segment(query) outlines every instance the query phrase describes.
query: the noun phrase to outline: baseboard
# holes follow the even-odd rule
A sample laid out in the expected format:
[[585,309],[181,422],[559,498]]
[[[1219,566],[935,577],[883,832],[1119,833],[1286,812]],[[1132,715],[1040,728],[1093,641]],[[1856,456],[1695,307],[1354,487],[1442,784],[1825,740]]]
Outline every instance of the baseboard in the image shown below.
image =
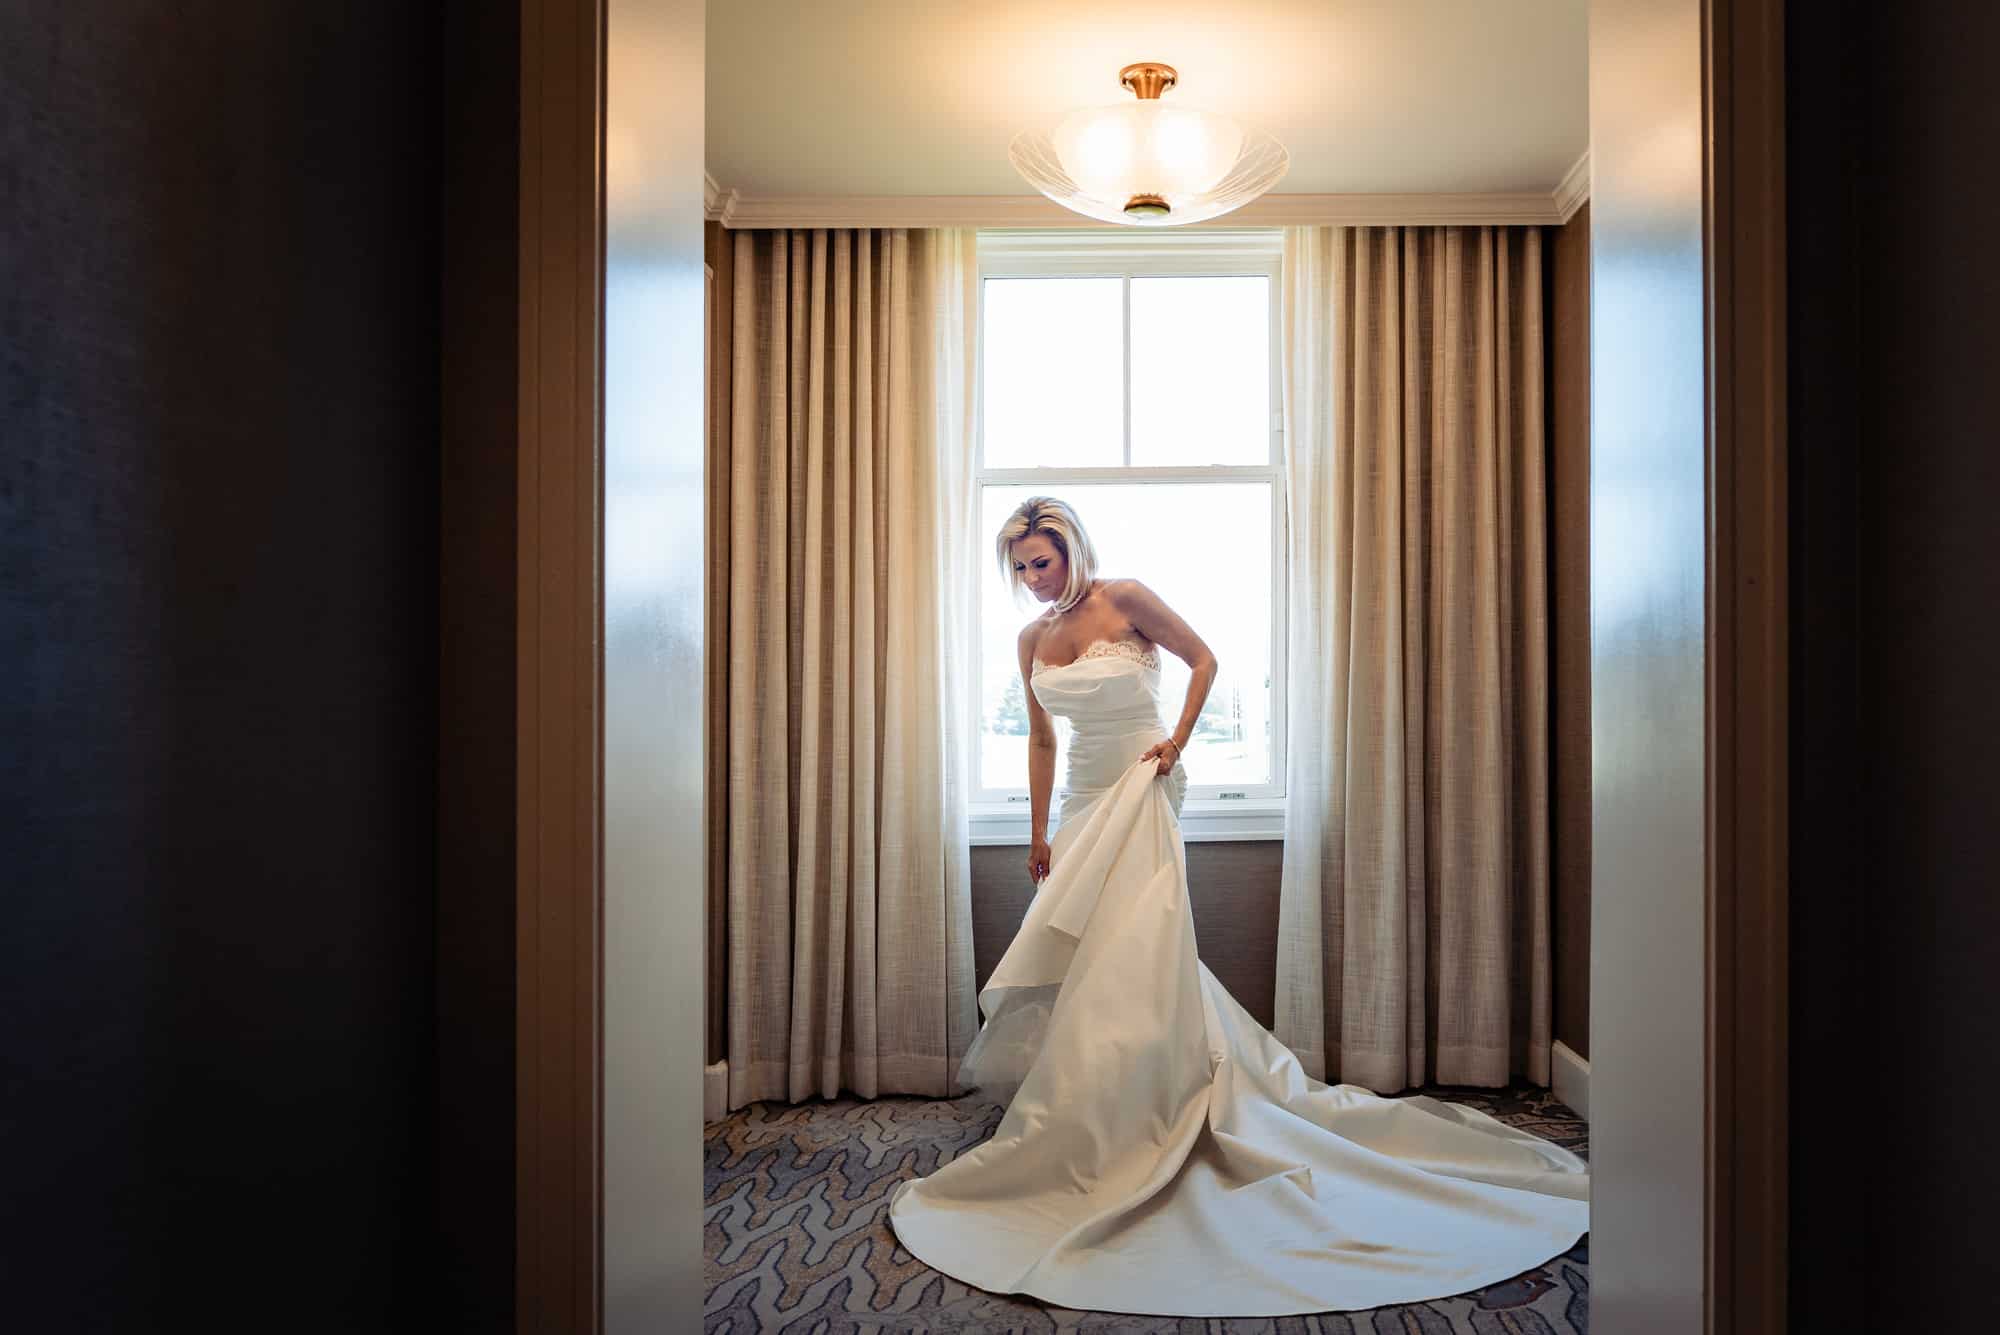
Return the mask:
[[722,1120],[727,1114],[728,1072],[727,1059],[704,1067],[704,1124]]
[[[1589,1119],[1589,1062],[1560,1041],[1553,1043],[1552,1060],[1553,1089],[1557,1098],[1574,1111],[1587,1123]],[[704,1067],[704,1123],[719,1121],[727,1115],[728,1067],[726,1059]]]
[[1557,1098],[1574,1111],[1588,1124],[1589,1118],[1589,1061],[1558,1040],[1553,1044],[1552,1059],[1553,1090]]

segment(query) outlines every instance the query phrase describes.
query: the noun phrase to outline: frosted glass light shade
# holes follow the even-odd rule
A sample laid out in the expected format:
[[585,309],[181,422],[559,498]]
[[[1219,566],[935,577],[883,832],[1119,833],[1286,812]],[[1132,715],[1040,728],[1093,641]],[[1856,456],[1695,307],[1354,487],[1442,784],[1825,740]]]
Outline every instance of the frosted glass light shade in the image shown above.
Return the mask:
[[1079,110],[1068,115],[1050,134],[1056,152],[1078,185],[1093,194],[1108,198],[1122,191],[1126,197],[1139,194],[1193,196],[1213,188],[1234,162],[1242,146],[1242,130],[1229,120],[1152,100]]
[[1225,117],[1165,103],[1155,98],[1075,111],[1047,132],[1028,131],[1015,138],[1008,154],[1016,169],[1044,195],[1072,210],[1100,220],[1137,225],[1181,225],[1219,216],[1269,190],[1284,174],[1289,164],[1285,149],[1268,136],[1247,130]]

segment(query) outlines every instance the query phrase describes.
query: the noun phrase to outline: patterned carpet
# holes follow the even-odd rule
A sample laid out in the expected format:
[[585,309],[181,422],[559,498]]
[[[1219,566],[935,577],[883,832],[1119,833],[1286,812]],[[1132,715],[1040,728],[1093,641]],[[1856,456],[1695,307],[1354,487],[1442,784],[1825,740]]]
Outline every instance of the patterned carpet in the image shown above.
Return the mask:
[[[814,1100],[796,1105],[756,1103],[705,1129],[705,1330],[720,1335],[846,1335],[864,1332],[1320,1332],[1337,1335],[1570,1335],[1588,1331],[1588,1234],[1572,1251],[1514,1279],[1468,1295],[1373,1311],[1262,1319],[1169,1318],[1083,1312],[975,1289],[928,1268],[899,1246],[886,1218],[887,1197],[895,1181],[928,1173],[993,1134],[1003,1110],[973,1097],[952,1101],[908,1097]],[[1505,1091],[1434,1087],[1422,1092],[1472,1106],[1588,1157],[1587,1126],[1547,1091],[1522,1085]]]

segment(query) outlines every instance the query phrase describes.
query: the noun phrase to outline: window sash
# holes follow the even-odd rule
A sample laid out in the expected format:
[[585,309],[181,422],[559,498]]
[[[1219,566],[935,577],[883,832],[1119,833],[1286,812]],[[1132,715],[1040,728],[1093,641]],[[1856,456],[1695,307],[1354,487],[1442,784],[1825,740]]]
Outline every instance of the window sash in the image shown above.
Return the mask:
[[[1270,779],[1258,785],[1190,784],[1183,814],[1187,838],[1280,838],[1286,767],[1287,636],[1285,559],[1287,526],[1283,456],[1281,234],[1275,230],[1133,234],[1109,229],[1102,231],[980,233],[976,320],[982,347],[975,361],[977,415],[974,490],[979,513],[987,487],[1030,485],[1054,490],[1072,484],[1254,481],[1269,484],[1271,507]],[[987,468],[985,461],[984,380],[985,279],[1060,277],[1117,277],[1123,279],[1124,467]],[[1154,277],[1263,276],[1269,281],[1269,450],[1262,463],[1200,466],[1131,465],[1131,280]],[[1002,788],[984,787],[984,652],[974,652],[968,721],[974,743],[971,759],[974,842],[1024,842],[1029,799],[1026,784]],[[983,629],[987,598],[997,596],[990,574],[980,580],[976,623]],[[1060,806],[1060,774],[1051,807]]]

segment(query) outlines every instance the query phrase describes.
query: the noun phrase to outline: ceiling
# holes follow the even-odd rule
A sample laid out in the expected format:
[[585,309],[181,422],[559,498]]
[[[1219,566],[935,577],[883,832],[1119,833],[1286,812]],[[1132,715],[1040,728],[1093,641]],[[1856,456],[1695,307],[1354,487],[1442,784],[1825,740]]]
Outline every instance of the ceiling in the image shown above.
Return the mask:
[[1115,77],[1124,64],[1155,59],[1177,67],[1181,82],[1166,98],[1226,114],[1275,136],[1292,154],[1281,194],[1549,192],[1585,151],[1588,142],[1586,0],[1397,0],[1393,3],[1289,0],[982,0],[924,5],[883,0],[711,0],[707,12],[706,155],[708,172],[722,188],[749,196],[1032,196],[1007,160],[1008,141],[1023,128],[1045,128],[1077,106],[1128,99]]

